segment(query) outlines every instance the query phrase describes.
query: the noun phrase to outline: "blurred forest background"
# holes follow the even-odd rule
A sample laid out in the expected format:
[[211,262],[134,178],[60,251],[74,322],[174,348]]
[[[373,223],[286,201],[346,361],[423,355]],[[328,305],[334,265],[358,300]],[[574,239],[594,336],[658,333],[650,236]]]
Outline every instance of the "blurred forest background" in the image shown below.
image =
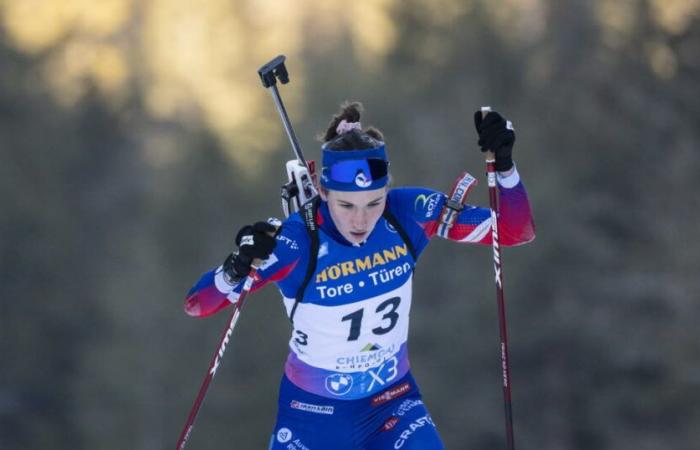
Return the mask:
[[[363,121],[385,131],[397,185],[420,185],[447,190],[462,169],[484,178],[471,115],[487,103],[514,121],[518,135],[514,156],[532,199],[538,234],[534,244],[504,251],[516,442],[521,450],[692,450],[700,447],[700,242],[697,238],[700,205],[700,0],[365,0],[361,1],[185,0],[0,0],[0,449],[173,449],[229,314],[197,320],[182,313],[183,296],[203,272],[223,261],[239,225],[281,213],[277,195],[291,151],[272,101],[258,80],[256,69],[280,52],[286,54],[291,81],[281,92],[308,159],[319,159],[316,136],[343,100],[363,100],[367,111]],[[459,246],[436,240],[417,266],[410,343],[414,372],[448,449],[505,449],[497,320],[490,248]],[[277,389],[286,353],[289,326],[275,287],[269,287],[251,297],[198,419],[188,447],[195,449],[265,449],[274,422]],[[470,201],[488,205],[486,183],[482,181]]]

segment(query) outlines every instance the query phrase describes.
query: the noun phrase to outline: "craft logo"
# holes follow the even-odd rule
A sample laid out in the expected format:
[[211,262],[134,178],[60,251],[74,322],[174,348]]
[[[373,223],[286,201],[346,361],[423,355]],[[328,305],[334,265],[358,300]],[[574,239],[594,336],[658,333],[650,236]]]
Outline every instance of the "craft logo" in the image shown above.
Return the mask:
[[347,374],[336,373],[327,377],[325,381],[325,386],[328,392],[334,395],[340,396],[345,395],[351,390],[353,382],[353,378]]
[[355,178],[355,183],[358,187],[362,188],[366,188],[370,186],[372,182],[370,178],[369,180],[364,173],[365,172],[359,171]]
[[371,403],[373,407],[380,405],[403,395],[407,393],[411,390],[411,386],[409,382],[404,382],[404,383],[396,387],[388,389],[382,393],[372,398]]
[[395,442],[393,448],[398,449],[402,448],[408,439],[418,430],[423,427],[427,425],[435,426],[435,425],[430,416],[426,415],[417,419],[408,425],[408,427],[402,431],[399,437]]
[[276,238],[276,240],[280,241],[287,245],[288,246],[293,250],[298,250],[299,248],[298,244],[296,241],[289,238],[280,234],[278,234]]
[[290,441],[292,437],[292,433],[290,429],[286,428],[281,428],[277,433],[277,438],[278,442],[283,443],[289,442]]

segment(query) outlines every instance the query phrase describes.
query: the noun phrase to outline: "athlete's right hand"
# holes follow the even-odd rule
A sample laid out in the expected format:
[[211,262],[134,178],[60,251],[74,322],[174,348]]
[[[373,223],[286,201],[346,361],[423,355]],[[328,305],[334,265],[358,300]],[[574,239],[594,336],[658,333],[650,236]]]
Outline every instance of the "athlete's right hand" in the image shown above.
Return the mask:
[[223,265],[223,269],[227,276],[233,281],[238,281],[249,274],[254,259],[265,260],[272,254],[276,244],[275,233],[278,228],[267,222],[257,222],[252,225],[247,225],[241,228],[238,233],[235,241],[239,248],[238,252],[232,254],[228,256]]
[[480,109],[474,113],[474,121],[479,138],[478,143],[482,152],[491,151],[495,153],[495,169],[500,172],[504,172],[509,170],[513,167],[512,152],[515,139],[515,133],[512,123],[493,110],[484,115]]

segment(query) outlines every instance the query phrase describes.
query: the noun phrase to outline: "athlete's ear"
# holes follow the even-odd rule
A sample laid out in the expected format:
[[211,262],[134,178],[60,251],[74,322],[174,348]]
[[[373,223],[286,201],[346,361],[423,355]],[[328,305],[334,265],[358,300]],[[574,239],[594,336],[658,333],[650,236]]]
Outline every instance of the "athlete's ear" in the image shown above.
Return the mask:
[[322,187],[319,189],[319,193],[322,200],[327,202],[328,200],[328,190]]

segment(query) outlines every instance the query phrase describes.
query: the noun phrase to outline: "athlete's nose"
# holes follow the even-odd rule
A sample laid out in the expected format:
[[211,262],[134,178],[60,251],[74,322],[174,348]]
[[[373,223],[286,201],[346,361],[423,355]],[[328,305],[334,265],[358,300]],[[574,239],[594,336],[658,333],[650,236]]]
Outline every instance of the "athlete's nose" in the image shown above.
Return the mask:
[[365,210],[358,208],[356,212],[352,216],[351,224],[355,230],[365,231],[367,223],[367,213]]

